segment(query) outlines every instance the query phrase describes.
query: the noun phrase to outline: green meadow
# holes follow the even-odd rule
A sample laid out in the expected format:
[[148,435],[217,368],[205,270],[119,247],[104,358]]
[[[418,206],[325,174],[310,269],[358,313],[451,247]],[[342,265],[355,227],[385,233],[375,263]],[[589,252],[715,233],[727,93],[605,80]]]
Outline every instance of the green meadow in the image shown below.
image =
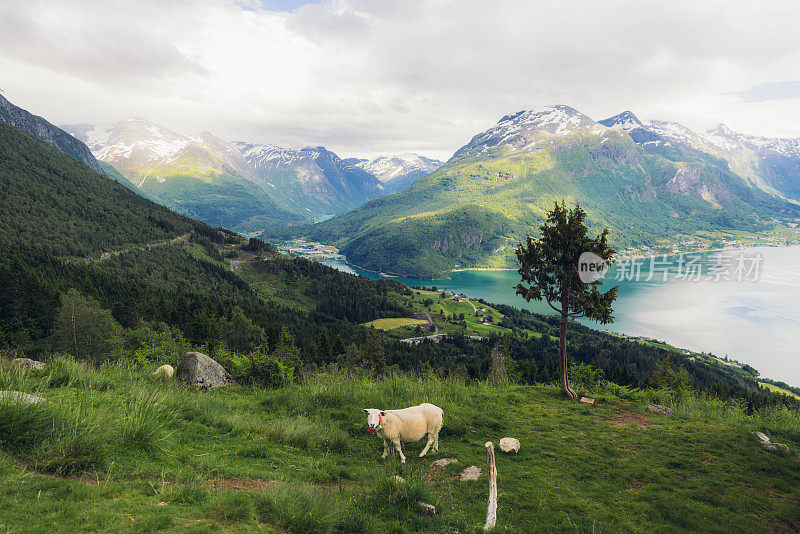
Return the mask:
[[[26,406],[3,399],[0,410],[0,532],[151,532],[164,529],[180,532],[476,532],[482,529],[486,511],[487,486],[484,443],[511,435],[523,444],[518,454],[497,453],[499,500],[497,532],[795,532],[800,526],[800,468],[796,452],[800,446],[800,417],[796,411],[772,408],[748,414],[743,405],[664,390],[635,390],[604,382],[588,393],[596,399],[594,406],[567,400],[551,385],[493,387],[482,381],[467,382],[428,375],[396,375],[377,379],[365,373],[348,373],[332,368],[315,370],[294,386],[269,390],[237,386],[202,392],[191,391],[176,380],[153,375],[152,369],[121,362],[95,367],[57,356],[45,370],[24,372],[10,367],[6,359],[0,367],[0,389],[21,391],[47,399],[47,406]],[[417,458],[424,442],[403,445],[409,461],[401,466],[395,453],[383,461],[381,441],[367,433],[363,408],[397,408],[430,401],[445,410],[439,453]],[[789,446],[790,453],[762,450],[752,434],[758,430]],[[470,464],[484,469],[478,481],[461,482],[457,473]],[[647,407],[653,401],[673,408],[671,416],[651,413]],[[417,509],[419,500],[435,505],[437,514],[429,517]],[[430,462],[447,456],[459,462],[437,470]]]

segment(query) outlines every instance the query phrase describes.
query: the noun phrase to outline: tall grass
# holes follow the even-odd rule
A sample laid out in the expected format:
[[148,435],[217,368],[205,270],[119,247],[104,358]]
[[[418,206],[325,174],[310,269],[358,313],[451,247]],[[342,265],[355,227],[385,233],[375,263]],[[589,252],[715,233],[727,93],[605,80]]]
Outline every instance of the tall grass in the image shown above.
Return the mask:
[[276,484],[267,488],[254,498],[258,520],[279,524],[294,533],[324,534],[336,532],[359,532],[365,529],[363,517],[356,509],[344,509],[339,501],[313,488],[305,487],[293,487],[280,484]]
[[163,439],[164,428],[176,417],[176,409],[164,407],[165,395],[157,389],[147,389],[141,388],[133,394],[126,404],[126,412],[122,414],[119,426],[122,444],[151,452],[156,449],[159,441]]
[[282,418],[271,422],[264,436],[272,441],[288,443],[305,449],[316,448],[333,452],[344,452],[350,449],[349,435],[333,423],[319,420],[313,420],[303,417]]

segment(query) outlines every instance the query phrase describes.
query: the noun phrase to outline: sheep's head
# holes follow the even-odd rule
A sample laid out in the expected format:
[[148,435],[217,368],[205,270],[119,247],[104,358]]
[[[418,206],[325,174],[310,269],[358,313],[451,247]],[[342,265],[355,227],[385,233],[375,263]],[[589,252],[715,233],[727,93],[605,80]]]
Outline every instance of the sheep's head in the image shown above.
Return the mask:
[[382,428],[381,420],[386,414],[385,412],[377,409],[364,409],[363,412],[367,414],[368,426],[368,432],[372,433],[378,431]]

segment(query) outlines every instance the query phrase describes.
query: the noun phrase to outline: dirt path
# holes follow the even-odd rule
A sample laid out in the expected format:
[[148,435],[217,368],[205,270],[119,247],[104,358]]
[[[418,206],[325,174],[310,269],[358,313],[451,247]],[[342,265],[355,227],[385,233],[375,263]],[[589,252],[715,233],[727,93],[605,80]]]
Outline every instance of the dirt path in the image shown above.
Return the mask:
[[191,233],[187,233],[171,239],[151,242],[141,246],[130,247],[125,249],[120,249],[108,252],[102,252],[99,259],[90,257],[67,259],[66,263],[75,262],[90,262],[105,261],[113,256],[128,252],[135,250],[149,249],[158,246],[180,242],[187,243]]
[[429,323],[433,328],[434,335],[438,333],[440,331],[439,330],[438,326],[437,326],[429,313],[425,313],[425,315],[428,319]]

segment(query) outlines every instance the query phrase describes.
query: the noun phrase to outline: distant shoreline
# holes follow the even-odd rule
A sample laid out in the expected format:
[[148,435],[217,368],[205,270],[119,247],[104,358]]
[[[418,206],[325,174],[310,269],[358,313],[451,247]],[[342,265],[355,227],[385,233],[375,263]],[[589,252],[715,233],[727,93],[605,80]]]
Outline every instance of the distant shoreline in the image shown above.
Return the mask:
[[[710,249],[688,249],[684,251],[644,255],[632,255],[624,256],[616,260],[614,263],[637,260],[645,260],[665,256],[669,257],[690,254],[721,252],[735,250],[742,250],[762,247],[777,248],[785,248],[800,247],[798,244],[787,245],[757,244],[745,246],[732,246]],[[441,278],[418,278],[406,275],[396,275],[367,269],[350,262],[344,257],[343,261],[349,266],[387,278],[412,278],[417,280],[440,281],[453,280],[448,276]],[[480,271],[492,272],[513,271],[517,271],[517,268],[485,268],[477,267],[475,268],[459,268],[446,271],[446,275],[457,272]]]

